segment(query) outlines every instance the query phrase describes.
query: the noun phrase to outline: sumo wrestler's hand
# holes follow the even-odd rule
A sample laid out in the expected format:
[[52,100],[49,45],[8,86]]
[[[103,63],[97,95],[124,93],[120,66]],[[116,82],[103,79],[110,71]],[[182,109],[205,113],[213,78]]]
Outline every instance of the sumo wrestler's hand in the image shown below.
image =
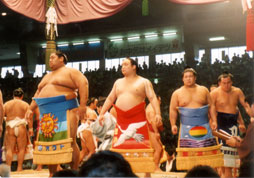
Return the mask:
[[29,128],[29,137],[35,136],[34,135],[33,128]]
[[155,117],[155,118],[156,125],[160,125],[158,124],[162,123],[162,118],[160,114],[156,114]]
[[78,108],[77,113],[79,117],[80,118],[78,119],[82,121],[86,115],[86,106],[81,106],[81,104]]
[[230,139],[226,140],[226,144],[232,147],[239,147],[241,140],[239,137],[234,136],[233,135]]
[[103,115],[99,115],[98,119],[99,121],[99,123],[102,127],[104,124],[104,116]]
[[217,122],[216,121],[212,121],[210,126],[213,131],[215,131],[217,128]]
[[175,135],[176,135],[178,131],[178,129],[176,125],[172,125],[171,130],[174,136]]
[[157,140],[161,140],[160,133],[155,133],[156,138]]
[[244,124],[240,124],[239,127],[240,132],[245,133],[246,132],[246,128]]

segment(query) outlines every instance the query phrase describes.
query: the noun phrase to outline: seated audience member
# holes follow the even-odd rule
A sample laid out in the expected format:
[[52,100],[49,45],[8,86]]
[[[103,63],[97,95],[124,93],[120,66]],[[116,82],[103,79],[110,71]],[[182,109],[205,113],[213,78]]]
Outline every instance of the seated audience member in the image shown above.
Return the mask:
[[10,177],[10,173],[11,169],[10,171],[10,166],[9,166],[6,164],[1,164],[0,167],[0,177]]
[[198,177],[204,177],[202,178],[208,177],[212,177],[216,178],[215,177],[219,178],[220,177],[219,175],[212,167],[204,165],[199,165],[197,166],[196,166],[189,170],[185,176],[185,178]]
[[176,169],[176,162],[174,152],[173,152],[168,148],[170,147],[165,147],[165,151],[167,158],[168,159],[160,164],[160,169],[165,172],[174,172],[178,171]]
[[226,141],[226,142],[229,146],[236,147],[240,158],[242,162],[247,161],[254,161],[254,155],[253,157],[254,151],[254,143],[253,139],[254,131],[254,98],[252,97],[247,97],[245,101],[246,101],[247,105],[250,109],[251,113],[251,121],[246,132],[246,134],[244,138],[242,139],[239,138],[234,136],[227,140]]
[[254,162],[252,161],[243,161],[241,164],[239,171],[239,178],[250,177],[254,177],[254,168],[253,170],[254,166]]
[[[94,137],[95,135],[101,143],[98,148],[97,151],[108,150],[111,148],[114,134],[114,131],[116,123],[116,119],[111,113],[107,112],[104,115],[104,124],[102,127],[101,125],[99,121],[100,120],[96,120],[91,126],[93,133]],[[99,114],[106,99],[106,98],[101,97],[98,102],[97,105],[97,110]]]
[[76,170],[68,169],[64,169],[59,171],[58,171],[53,174],[53,177],[77,177],[78,175],[78,171]]
[[106,150],[107,151],[101,151],[94,154],[81,166],[79,174],[79,177],[137,177],[132,171],[130,164],[123,158],[123,156],[118,153]]

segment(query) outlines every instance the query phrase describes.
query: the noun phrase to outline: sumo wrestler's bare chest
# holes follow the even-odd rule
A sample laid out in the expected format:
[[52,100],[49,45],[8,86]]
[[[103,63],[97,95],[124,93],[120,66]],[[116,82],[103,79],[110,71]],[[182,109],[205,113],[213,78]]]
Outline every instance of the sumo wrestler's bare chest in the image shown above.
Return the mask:
[[206,98],[206,97],[203,92],[195,92],[183,91],[178,94],[178,100],[179,106],[184,107],[192,106],[196,106],[203,105],[207,103]]
[[121,82],[117,85],[116,89],[116,93],[118,96],[122,94],[130,94],[135,96],[139,96],[144,94],[145,90],[144,84],[143,86],[140,82],[123,82],[125,81]]

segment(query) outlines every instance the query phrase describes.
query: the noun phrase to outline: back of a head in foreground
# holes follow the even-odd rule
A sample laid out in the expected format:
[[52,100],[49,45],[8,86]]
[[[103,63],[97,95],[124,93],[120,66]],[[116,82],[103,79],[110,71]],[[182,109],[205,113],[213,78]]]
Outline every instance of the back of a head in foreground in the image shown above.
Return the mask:
[[138,177],[133,173],[129,163],[123,158],[123,156],[118,153],[110,151],[101,151],[94,154],[81,166],[79,174],[79,177]]
[[185,178],[199,177],[203,177],[203,178],[207,177],[211,177],[218,178],[220,177],[218,174],[212,167],[204,165],[199,165],[197,166],[196,166],[189,170],[185,176]]
[[252,161],[248,161],[244,160],[243,163],[241,160],[241,165],[239,171],[239,178],[254,177],[254,169],[253,171],[254,166],[254,162]]
[[1,164],[0,167],[0,177],[10,177],[10,173],[11,169],[10,171],[10,166],[9,166],[5,164]]
[[77,177],[78,175],[78,171],[69,169],[65,169],[58,171],[53,174],[53,177]]

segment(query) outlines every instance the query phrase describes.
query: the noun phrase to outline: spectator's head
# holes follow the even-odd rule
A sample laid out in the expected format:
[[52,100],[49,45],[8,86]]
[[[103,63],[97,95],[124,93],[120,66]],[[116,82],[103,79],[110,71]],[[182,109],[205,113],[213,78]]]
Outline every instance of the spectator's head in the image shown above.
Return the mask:
[[219,175],[212,167],[204,165],[200,165],[196,166],[189,170],[185,176],[185,178],[198,177],[212,177],[217,178],[221,177]]
[[132,171],[132,170],[129,163],[123,158],[123,156],[118,153],[109,151],[101,151],[94,154],[81,166],[79,174],[80,177],[137,177]]
[[186,68],[182,73],[182,79],[185,86],[193,86],[196,82],[196,78],[197,74],[195,70],[192,68]]
[[167,154],[167,158],[170,159],[174,157],[176,150],[176,148],[174,147],[169,146],[165,146],[165,150]]
[[0,176],[3,177],[10,177],[10,170],[11,172],[10,166],[9,166],[5,164],[1,164],[0,167]]
[[23,88],[17,88],[19,89],[15,89],[13,92],[13,95],[14,97],[23,98],[24,93],[22,89]]
[[212,84],[210,87],[210,92],[217,88],[219,86],[216,84]]
[[231,90],[232,85],[233,75],[231,73],[227,72],[224,72],[218,77],[218,81],[219,85],[223,91],[227,92]]
[[87,107],[88,105],[91,109],[95,110],[96,108],[97,102],[98,104],[98,99],[94,97],[90,97],[92,98],[89,98],[87,102]]
[[78,171],[76,170],[67,169],[63,169],[63,170],[58,171],[53,174],[53,177],[77,177],[78,175]]
[[106,99],[105,97],[100,97],[97,104],[97,111],[99,114],[101,110],[103,105],[104,105],[104,103]]
[[239,171],[239,178],[244,177],[254,177],[254,168],[253,170],[254,166],[254,162],[252,161],[243,161],[241,164]]
[[254,117],[254,98],[251,94],[249,97],[248,95],[245,99],[245,103],[246,102],[251,111],[251,116]]

